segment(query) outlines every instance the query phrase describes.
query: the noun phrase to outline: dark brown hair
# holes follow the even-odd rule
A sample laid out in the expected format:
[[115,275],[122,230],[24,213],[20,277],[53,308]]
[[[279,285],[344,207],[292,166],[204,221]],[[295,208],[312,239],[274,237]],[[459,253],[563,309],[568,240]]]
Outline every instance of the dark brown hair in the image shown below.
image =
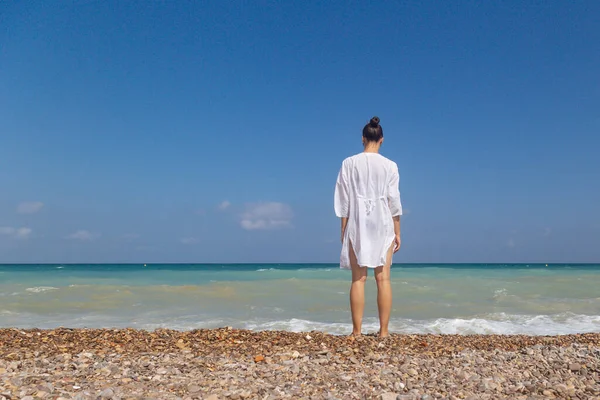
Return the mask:
[[376,116],[374,116],[369,123],[364,126],[363,131],[363,136],[367,142],[376,142],[383,138],[383,128],[379,125],[380,119]]

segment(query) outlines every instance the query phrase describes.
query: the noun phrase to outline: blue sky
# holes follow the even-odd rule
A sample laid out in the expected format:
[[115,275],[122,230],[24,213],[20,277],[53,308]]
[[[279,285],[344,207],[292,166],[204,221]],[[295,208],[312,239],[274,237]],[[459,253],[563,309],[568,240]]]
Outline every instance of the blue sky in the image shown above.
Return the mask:
[[600,262],[600,163],[598,159],[600,140],[600,3],[596,1],[411,2],[283,2],[10,1],[0,4],[0,262],[336,262],[339,257],[339,223],[333,212],[333,186],[342,159],[361,150],[361,128],[374,114],[380,117],[386,138],[381,153],[399,163],[403,207],[403,245],[394,262]]

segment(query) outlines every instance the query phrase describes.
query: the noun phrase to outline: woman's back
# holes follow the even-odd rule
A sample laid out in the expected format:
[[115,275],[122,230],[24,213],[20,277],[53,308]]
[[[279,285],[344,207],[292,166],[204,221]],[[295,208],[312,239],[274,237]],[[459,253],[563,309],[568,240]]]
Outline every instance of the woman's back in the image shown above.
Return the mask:
[[[396,163],[377,153],[364,152],[349,157],[344,160],[339,174],[335,199],[335,207],[336,213],[339,217],[346,216],[352,218],[352,213],[348,213],[351,205],[356,203],[359,198],[373,201],[381,199],[387,200],[391,217],[402,213],[399,191],[399,175]],[[358,216],[354,212],[354,217]]]
[[393,179],[394,173],[397,169],[396,164],[392,161],[378,153],[369,153],[363,152],[347,158],[344,163],[347,163],[347,177],[349,181],[350,192],[361,197],[374,198],[388,195],[390,181]]

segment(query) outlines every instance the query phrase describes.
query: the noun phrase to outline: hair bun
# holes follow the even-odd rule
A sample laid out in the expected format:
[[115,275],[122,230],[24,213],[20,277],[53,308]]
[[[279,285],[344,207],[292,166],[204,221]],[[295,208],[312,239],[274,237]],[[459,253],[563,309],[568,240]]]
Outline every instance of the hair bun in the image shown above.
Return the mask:
[[370,126],[374,128],[377,128],[379,125],[380,120],[379,117],[375,116],[370,120]]

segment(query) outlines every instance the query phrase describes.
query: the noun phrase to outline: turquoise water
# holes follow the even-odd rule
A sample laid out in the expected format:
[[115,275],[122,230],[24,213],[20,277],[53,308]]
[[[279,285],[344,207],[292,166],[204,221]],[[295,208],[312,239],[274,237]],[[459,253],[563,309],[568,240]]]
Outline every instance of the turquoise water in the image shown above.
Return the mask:
[[[167,264],[103,265],[58,265],[0,265],[0,327],[42,328],[65,327],[130,327],[144,329],[164,327],[182,330],[228,326],[258,330],[321,331],[343,335],[351,331],[348,295],[351,274],[333,264],[309,264],[171,265]],[[600,332],[600,265],[518,265],[471,264],[467,265],[393,265],[392,282],[394,302],[390,330],[400,333],[521,333],[537,335],[588,332]],[[364,332],[377,332],[376,286],[371,273],[366,288]]]

